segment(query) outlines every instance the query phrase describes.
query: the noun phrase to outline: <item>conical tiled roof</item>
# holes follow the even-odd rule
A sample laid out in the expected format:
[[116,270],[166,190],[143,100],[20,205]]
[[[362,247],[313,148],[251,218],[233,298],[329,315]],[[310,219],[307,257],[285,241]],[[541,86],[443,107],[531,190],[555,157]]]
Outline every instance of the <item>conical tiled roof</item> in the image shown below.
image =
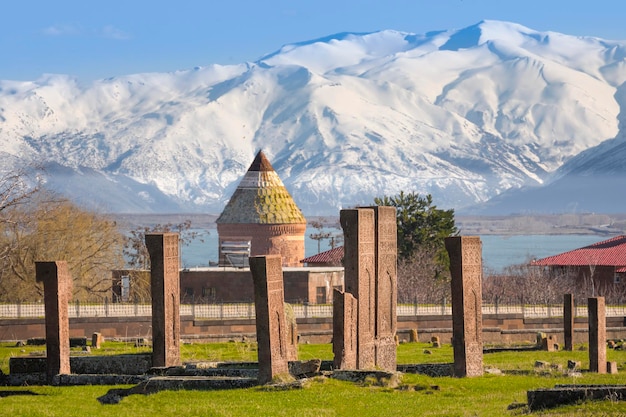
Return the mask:
[[247,172],[239,184],[217,221],[221,224],[279,224],[306,223],[305,218],[263,152],[259,151]]

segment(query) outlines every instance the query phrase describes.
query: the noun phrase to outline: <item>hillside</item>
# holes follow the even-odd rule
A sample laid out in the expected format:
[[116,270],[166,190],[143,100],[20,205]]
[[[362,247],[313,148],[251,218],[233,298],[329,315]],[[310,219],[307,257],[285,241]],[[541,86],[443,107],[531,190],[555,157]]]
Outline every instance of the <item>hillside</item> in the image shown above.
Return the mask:
[[[433,194],[439,206],[459,209],[475,207],[502,193],[526,186],[540,186],[555,180],[564,164],[620,135],[619,117],[624,100],[620,88],[626,78],[626,42],[537,31],[510,22],[484,21],[466,28],[416,34],[387,30],[370,33],[345,33],[288,45],[252,63],[227,66],[214,65],[176,72],[127,75],[98,81],[86,86],[67,76],[47,76],[31,82],[0,81],[0,152],[5,170],[19,165],[41,168],[49,186],[83,204],[118,213],[220,212],[258,150],[262,148],[306,215],[335,215],[340,208],[371,203],[375,196],[392,195],[401,190]],[[594,155],[584,154],[590,164]],[[558,196],[559,187],[549,193]]]

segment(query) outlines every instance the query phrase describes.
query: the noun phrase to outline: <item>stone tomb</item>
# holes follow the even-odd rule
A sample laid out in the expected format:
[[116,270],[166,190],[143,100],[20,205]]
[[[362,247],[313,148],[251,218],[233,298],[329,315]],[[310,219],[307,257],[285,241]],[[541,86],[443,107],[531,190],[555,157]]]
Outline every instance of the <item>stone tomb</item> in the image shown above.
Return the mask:
[[180,364],[180,288],[179,265],[179,233],[158,233],[156,234],[146,234],[145,239],[150,258],[151,268],[152,322],[153,352],[153,367],[165,367],[176,366]]
[[259,369],[258,380],[259,384],[266,384],[278,375],[288,373],[289,348],[288,343],[288,331],[285,314],[283,286],[282,259],[280,255],[253,256],[249,258],[250,269],[252,274],[254,286],[256,317],[256,327],[258,347],[258,363]]
[[454,376],[461,377],[481,376],[483,372],[482,315],[482,245],[479,237],[458,236],[446,238],[445,244],[450,260],[452,299],[454,367]]
[[66,261],[59,261],[55,262],[36,262],[36,282],[43,282],[44,288],[46,347],[46,373],[48,382],[51,383],[56,375],[70,373],[69,319],[68,306],[72,296],[72,280]]

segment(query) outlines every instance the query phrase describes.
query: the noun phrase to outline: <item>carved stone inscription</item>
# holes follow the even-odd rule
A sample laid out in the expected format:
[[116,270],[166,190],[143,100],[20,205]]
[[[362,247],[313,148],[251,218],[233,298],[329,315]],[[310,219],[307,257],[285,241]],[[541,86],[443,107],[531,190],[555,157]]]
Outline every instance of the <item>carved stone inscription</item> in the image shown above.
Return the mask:
[[606,319],[605,302],[604,297],[593,297],[588,299],[589,340],[589,355],[590,371],[602,374],[607,373],[606,346]]
[[479,376],[483,374],[482,317],[482,249],[480,237],[446,237],[445,245],[450,258],[450,263],[452,294],[454,368],[455,376]]
[[259,383],[264,384],[270,382],[276,375],[288,372],[288,332],[285,314],[282,266],[282,259],[280,255],[252,256],[249,261],[254,284],[256,319],[256,327],[258,347],[259,375]]
[[375,312],[375,279],[376,275],[375,254],[375,233],[374,210],[369,208],[341,210],[340,219],[344,234],[344,276],[346,292],[351,293],[357,300],[357,369],[375,368]]
[[180,364],[180,288],[179,265],[179,233],[159,233],[157,234],[146,234],[145,239],[150,258],[151,266],[152,321],[153,349],[153,366],[158,367],[176,366]]
[[349,293],[339,291],[335,289],[333,295],[333,347],[334,359],[333,363],[334,369],[356,369],[357,365],[357,303],[355,298]]
[[396,333],[397,323],[396,307],[397,303],[397,231],[396,208],[388,206],[373,207],[375,215],[375,253],[376,267],[375,298],[376,320],[375,331],[376,347],[375,360],[377,368],[394,372],[397,366],[396,359],[396,345],[394,337]]
[[60,374],[70,374],[69,318],[68,305],[72,296],[72,280],[66,261],[56,262],[36,262],[36,282],[43,282],[44,288],[46,342],[47,380],[51,383],[54,376]]

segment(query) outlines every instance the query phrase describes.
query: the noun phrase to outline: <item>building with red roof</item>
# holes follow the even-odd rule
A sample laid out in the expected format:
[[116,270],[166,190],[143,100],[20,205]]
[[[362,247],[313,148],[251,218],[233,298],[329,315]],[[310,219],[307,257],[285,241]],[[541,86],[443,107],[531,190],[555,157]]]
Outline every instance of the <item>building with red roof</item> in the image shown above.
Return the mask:
[[607,286],[620,285],[626,284],[626,235],[620,235],[603,241],[556,255],[537,260],[532,260],[531,265],[563,269],[568,268],[577,272],[577,282],[585,282],[590,279],[592,279],[596,288],[607,288]]
[[344,246],[339,246],[334,248],[303,259],[300,262],[306,266],[317,267],[339,267],[343,266],[344,250]]

